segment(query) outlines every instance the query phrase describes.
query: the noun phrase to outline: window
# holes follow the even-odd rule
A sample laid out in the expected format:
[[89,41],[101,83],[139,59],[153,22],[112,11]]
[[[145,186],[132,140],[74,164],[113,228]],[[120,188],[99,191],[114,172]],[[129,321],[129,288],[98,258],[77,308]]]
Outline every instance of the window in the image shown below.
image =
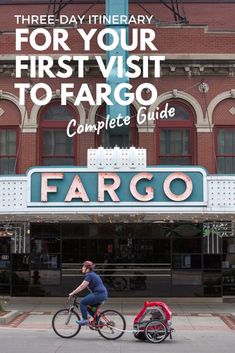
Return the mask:
[[5,128],[5,127],[0,129],[0,174],[12,174],[16,173],[16,165],[15,167],[16,162],[17,146],[17,130],[13,128]]
[[[165,119],[159,119],[156,124],[157,138],[157,163],[164,165],[170,165],[174,164],[179,165],[190,165],[194,163],[194,115],[192,110],[186,103],[179,101],[172,100],[168,102],[169,108],[174,107],[175,109],[175,113],[174,117],[169,118]],[[160,111],[165,108],[165,103],[160,106],[159,112]]]
[[[108,130],[104,129],[102,130],[100,135],[96,135],[96,147],[101,146],[105,147],[112,148],[116,146],[120,147],[127,148],[138,145],[138,134],[136,124],[136,112],[135,108],[131,105],[130,110],[131,121],[129,125],[125,125],[120,127],[116,127]],[[96,115],[96,121],[101,121],[106,119],[106,107],[104,103],[97,112]]]
[[235,173],[235,128],[233,127],[224,127],[222,128],[217,128],[217,169],[218,173],[223,173],[228,174]]
[[45,165],[72,165],[76,164],[76,147],[77,139],[76,135],[73,137],[68,137],[66,133],[67,125],[71,119],[75,119],[76,117],[75,113],[69,105],[65,106],[61,106],[58,102],[53,102],[44,108],[41,113],[40,122],[40,144],[41,148],[40,153],[40,164]]

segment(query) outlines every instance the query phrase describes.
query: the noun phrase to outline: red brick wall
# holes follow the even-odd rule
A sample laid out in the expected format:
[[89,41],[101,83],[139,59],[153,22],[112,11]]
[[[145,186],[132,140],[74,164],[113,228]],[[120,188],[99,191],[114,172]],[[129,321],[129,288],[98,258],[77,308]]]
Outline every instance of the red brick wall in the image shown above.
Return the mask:
[[213,114],[213,123],[216,125],[234,125],[235,127],[235,114],[233,115],[228,111],[232,108],[234,108],[235,111],[235,100],[233,99],[226,99],[219,103],[216,107]]
[[[224,3],[216,4],[194,4],[184,4],[186,16],[190,24],[202,24],[207,25],[212,29],[235,29],[234,14],[234,4]],[[47,4],[41,5],[31,5],[29,4],[25,6],[19,5],[10,6],[6,5],[1,5],[1,16],[0,29],[8,30],[15,27],[15,20],[13,16],[16,14],[47,14],[48,8]],[[154,15],[156,19],[157,19],[164,23],[173,23],[173,15],[164,5],[152,3],[153,4],[144,4],[144,6],[149,13]],[[90,4],[71,4],[66,6],[62,13],[68,15],[81,14],[88,10]],[[94,14],[104,14],[105,12],[104,5],[99,4],[92,7],[87,13],[87,15]],[[144,14],[144,10],[137,5],[129,4],[129,13],[135,15]]]
[[[201,80],[200,76],[191,78],[179,76],[180,77],[163,77],[157,80],[151,78],[150,82],[155,83],[158,89],[159,94],[172,90],[176,88],[193,96],[200,104],[205,115],[205,107],[214,97],[222,92],[235,88],[235,78],[227,78],[209,77],[204,79],[209,85],[209,91],[206,95],[206,101],[204,95],[197,90]],[[212,141],[211,133],[199,133],[196,142],[196,146],[197,156],[196,163],[206,167],[210,173],[215,173],[214,148]],[[29,133],[24,133],[22,137],[21,153],[20,154],[21,158],[19,172],[24,173],[30,166],[39,164],[39,145],[37,148],[37,138],[35,134]],[[234,104],[234,99],[222,101],[215,109],[214,114],[214,123],[222,125],[234,125],[235,119],[228,111]],[[95,134],[88,133],[84,133],[78,136],[79,143],[78,144],[77,165],[86,165],[87,153],[87,148],[95,147]],[[139,146],[147,149],[148,160],[148,164],[156,164],[156,146],[157,146],[155,133],[139,133]],[[0,105],[4,110],[8,111],[7,116],[3,115],[0,119],[1,125],[10,125],[15,123],[20,124],[21,120],[18,108],[11,102],[4,100],[0,100]],[[12,79],[0,78],[0,85],[4,82],[4,91],[12,92],[16,94],[16,91],[12,90]],[[59,88],[60,81],[56,80],[43,80],[49,83],[55,89]],[[29,116],[32,108],[31,102],[27,102],[27,108]],[[88,117],[89,106],[85,106],[86,112],[86,117]],[[78,89],[80,82],[75,82],[76,89]],[[136,86],[139,82],[135,82]],[[70,81],[73,82],[72,78]]]
[[209,173],[216,173],[215,151],[214,144],[214,134],[209,132],[204,132],[202,133],[198,133],[197,136],[197,149],[198,165],[200,165],[207,169]]
[[4,112],[0,117],[0,126],[13,126],[18,125],[18,127],[21,123],[21,115],[19,110],[17,106],[12,102],[8,100],[3,99],[1,100],[0,101],[0,109],[1,107],[4,111]]
[[154,133],[140,133],[139,136],[139,147],[144,148],[146,148],[147,152],[147,164],[150,165],[156,165],[156,148],[157,144],[156,139],[156,134]]
[[[182,53],[215,53],[219,54],[222,53],[227,54],[234,53],[235,49],[235,36],[231,33],[206,33],[204,28],[186,28],[156,28],[156,38],[154,42],[155,45],[158,49],[158,53],[175,53],[173,54]],[[22,43],[22,51],[15,52],[15,36],[14,32],[9,34],[0,35],[0,42],[1,54],[11,54],[15,53],[18,55],[34,53],[40,54],[32,48],[29,43]],[[67,43],[71,51],[64,51],[62,52],[68,54],[81,53],[84,49],[84,44],[76,30],[70,28],[69,33],[69,38]],[[91,52],[88,54],[96,53],[100,53],[104,52],[99,48],[95,35],[91,41]],[[43,51],[44,55],[51,53],[55,54],[59,52],[55,52],[51,47],[47,50]],[[89,24],[82,27],[87,31],[92,27]],[[102,26],[97,26],[96,29],[102,29]],[[139,49],[137,49],[131,53],[139,52]],[[148,48],[145,53],[151,52]],[[39,38],[37,43],[41,44]],[[155,29],[152,25],[151,28]]]
[[[205,28],[188,26],[181,28],[156,28],[156,45],[159,49],[158,54],[168,53],[173,54],[179,53],[204,55],[209,53],[216,54],[235,54],[235,34],[222,32],[207,32]],[[234,89],[235,85],[235,78],[225,75],[219,77],[215,70],[215,75],[205,76],[168,76],[161,77],[160,79],[152,78],[148,80],[157,87],[159,95],[174,89],[185,92],[193,96],[199,103],[205,116],[206,107],[214,97],[222,92]],[[235,4],[186,4],[185,8],[190,24],[208,24],[209,28],[223,30],[228,29],[235,30],[234,16]],[[15,46],[14,31],[15,25],[14,14],[33,14],[46,13],[47,5],[24,6],[0,6],[0,30],[9,32],[0,35],[0,55],[7,54],[15,55]],[[195,147],[196,163],[205,167],[211,173],[216,172],[214,137],[210,132],[199,132],[196,138]],[[23,133],[21,138],[19,172],[23,173],[31,166],[39,164],[39,143],[37,135],[32,133]],[[230,125],[235,125],[235,118],[228,111],[233,105],[234,100],[230,99],[222,102],[215,108],[213,119],[215,124]],[[77,156],[77,165],[86,165],[87,159],[87,148],[95,146],[95,134],[89,133],[78,135]],[[147,149],[148,164],[156,165],[157,145],[155,133],[146,133],[139,133],[139,146]],[[0,99],[0,107],[7,111],[7,117],[3,115],[0,119],[0,125],[20,124],[20,114],[18,108],[13,103]],[[161,21],[172,21],[173,15],[161,4],[148,4],[144,6]],[[28,82],[27,77],[17,80],[12,77],[5,77],[0,75],[0,90],[18,95],[17,90],[13,87],[15,82]],[[70,30],[69,44],[72,53],[82,53],[82,44],[75,30]],[[70,15],[84,12],[89,6],[80,4],[66,7],[63,13]],[[53,90],[59,89],[60,85],[64,80],[58,79],[44,79],[40,81],[50,84]],[[205,95],[199,92],[198,87],[202,80],[209,84],[209,92]],[[104,5],[97,5],[86,14],[104,14]],[[83,80],[69,77],[65,82],[75,82],[75,94]],[[85,78],[86,81],[94,87],[95,83],[104,81],[101,77]],[[130,13],[135,14],[143,14],[143,10],[136,5],[130,5]],[[24,45],[24,50],[19,54],[28,54],[34,52],[28,45]],[[95,41],[92,45],[92,53],[101,52]],[[28,99],[26,106],[29,116],[33,105]],[[143,80],[137,79],[131,82],[134,86],[140,84]],[[87,119],[90,107],[84,103]],[[38,83],[37,79],[31,79],[32,83]],[[86,25],[87,30],[91,27]]]
[[39,164],[38,156],[37,135],[33,133],[23,133],[21,136],[20,152],[19,155],[20,156],[18,166],[18,170],[20,174],[24,173],[31,167]]

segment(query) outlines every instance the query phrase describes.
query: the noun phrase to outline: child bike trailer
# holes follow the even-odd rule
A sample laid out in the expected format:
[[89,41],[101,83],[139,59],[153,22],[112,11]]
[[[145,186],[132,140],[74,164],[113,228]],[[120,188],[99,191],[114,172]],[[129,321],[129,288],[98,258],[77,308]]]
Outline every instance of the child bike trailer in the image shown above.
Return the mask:
[[164,302],[160,302],[156,301],[157,302],[145,302],[143,307],[134,320],[134,337],[140,340],[147,340],[153,343],[159,343],[165,340],[169,336],[172,340],[172,330],[173,332],[172,323],[172,314],[170,309]]

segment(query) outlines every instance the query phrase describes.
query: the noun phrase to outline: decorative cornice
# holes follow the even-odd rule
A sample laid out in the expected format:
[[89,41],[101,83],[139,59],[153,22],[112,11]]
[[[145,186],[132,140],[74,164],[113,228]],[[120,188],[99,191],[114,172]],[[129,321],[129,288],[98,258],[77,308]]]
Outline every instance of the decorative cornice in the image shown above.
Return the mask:
[[[235,77],[235,54],[205,54],[160,54],[165,56],[166,60],[161,63],[161,76],[220,76]],[[15,77],[15,55],[0,55],[0,76],[7,77]],[[90,60],[86,63],[85,72],[85,77],[94,77],[101,76],[99,68],[95,58],[95,54],[90,55]],[[52,70],[55,74],[59,69],[57,62],[59,55],[50,55],[55,60],[55,64]],[[71,61],[71,66],[74,68],[72,77],[77,77],[77,63]],[[150,62],[149,65],[151,77],[154,77],[154,69],[153,62]],[[26,69],[21,76],[28,77],[29,73]],[[144,54],[135,54],[141,57]],[[140,67],[142,64],[140,60]],[[76,54],[71,54],[72,56]]]

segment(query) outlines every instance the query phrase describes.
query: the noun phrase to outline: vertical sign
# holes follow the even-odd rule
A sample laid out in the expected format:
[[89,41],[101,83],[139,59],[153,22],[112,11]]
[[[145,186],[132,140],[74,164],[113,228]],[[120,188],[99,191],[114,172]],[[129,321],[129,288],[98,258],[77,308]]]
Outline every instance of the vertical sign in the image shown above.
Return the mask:
[[[125,117],[130,115],[130,109],[129,105],[121,105],[115,102],[113,95],[114,95],[114,90],[118,84],[123,83],[129,83],[129,79],[127,77],[119,78],[117,76],[117,63],[113,68],[109,76],[105,82],[110,85],[111,89],[111,95],[110,99],[114,102],[114,105],[106,105],[106,115],[110,115],[110,119],[116,117],[120,114]],[[119,16],[124,15],[128,17],[128,0],[106,0],[106,17],[117,15]],[[125,67],[123,72],[128,72],[126,62],[128,56],[128,52],[123,49],[119,40],[119,44],[114,50],[106,51],[106,61],[107,63],[112,56],[122,56]],[[106,25],[106,28],[110,28],[116,31],[120,38],[121,29],[126,31],[126,40],[128,40],[129,33],[128,28],[128,24],[115,24],[111,23],[110,25]],[[110,44],[112,43],[112,36],[107,35],[107,43]],[[126,91],[123,88],[121,96],[124,100],[124,95]]]

